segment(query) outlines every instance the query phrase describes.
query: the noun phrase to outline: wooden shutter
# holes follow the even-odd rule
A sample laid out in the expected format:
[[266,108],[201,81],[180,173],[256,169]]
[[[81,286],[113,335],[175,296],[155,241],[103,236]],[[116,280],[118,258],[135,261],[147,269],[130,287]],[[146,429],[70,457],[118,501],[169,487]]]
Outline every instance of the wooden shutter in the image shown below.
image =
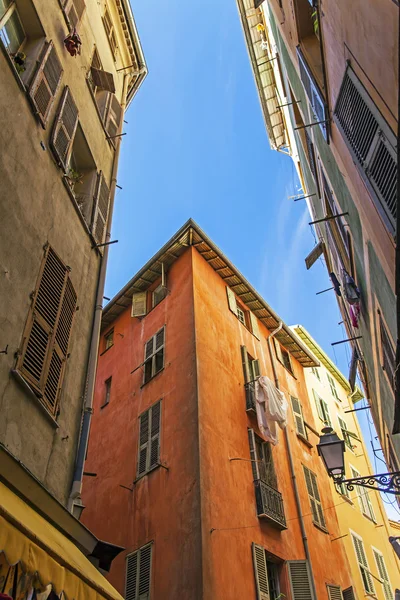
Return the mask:
[[375,550],[373,550],[375,559],[377,566],[380,579],[381,577],[383,590],[384,592],[385,600],[393,600],[393,595],[388,574],[384,560],[383,556]]
[[250,311],[250,313],[249,311],[250,317],[252,332],[257,339],[260,340],[260,333],[259,328],[258,321],[255,315]]
[[52,104],[61,81],[63,70],[52,41],[50,41],[45,50],[43,57],[30,86],[29,95],[35,109],[38,117],[44,127],[47,121]]
[[113,77],[112,73],[107,72],[103,70],[92,66],[90,70],[90,73],[93,84],[97,87],[101,89],[109,92],[113,94],[115,93],[115,86]]
[[257,359],[255,359],[251,361],[251,369],[252,379],[254,380],[260,377],[260,371],[259,360]]
[[150,412],[151,419],[150,436],[150,450],[149,465],[149,469],[151,469],[159,464],[160,445],[161,405],[161,400],[151,407]]
[[132,297],[132,308],[131,317],[137,317],[146,315],[147,311],[147,291],[142,292],[134,293]]
[[237,307],[236,298],[234,292],[228,287],[226,287],[228,302],[229,309],[237,316]]
[[326,423],[328,426],[332,426],[331,418],[330,417],[329,408],[327,402],[321,398],[320,397],[321,407],[323,411],[325,424]]
[[291,400],[295,421],[296,430],[298,434],[307,439],[308,438],[306,428],[305,428],[301,405],[299,400],[296,398],[291,396]]
[[305,261],[306,267],[308,271],[323,253],[324,249],[324,242],[320,241],[313,249],[306,258]]
[[139,569],[138,596],[137,595],[138,600],[147,600],[150,598],[151,576],[152,550],[152,545],[150,544],[140,549],[139,565]]
[[[359,501],[362,513],[368,517],[375,522],[375,517],[373,508],[372,503],[369,496],[369,492],[367,489],[360,486],[356,486],[356,491]],[[356,478],[361,476],[357,470],[352,467],[352,477]]]
[[[108,216],[110,201],[110,192],[104,176],[101,171],[98,176],[97,188],[96,192],[92,223],[92,234],[97,244],[101,244],[104,243],[106,231]],[[98,248],[102,253],[103,249]]]
[[110,93],[108,98],[108,102],[106,115],[105,120],[105,127],[109,137],[114,138],[118,133],[123,111],[121,106],[115,95]]
[[126,565],[126,573],[125,596],[125,600],[137,600],[137,587],[138,579],[137,575],[138,567],[138,552],[134,552],[134,553],[127,556]]
[[46,251],[37,289],[30,315],[27,322],[22,351],[18,361],[18,368],[21,373],[28,381],[46,406],[54,415],[57,411],[58,398],[64,372],[73,318],[76,308],[76,295],[69,277],[69,269],[65,266],[52,249],[48,247]]
[[390,339],[390,337],[383,320],[381,315],[379,312],[379,324],[381,347],[382,362],[382,366],[385,371],[386,372],[393,390],[394,390],[394,383],[395,361],[395,351]]
[[260,480],[260,472],[258,460],[259,458],[256,451],[256,446],[254,430],[249,428],[248,431],[249,444],[250,450],[250,454],[253,476],[253,480]]
[[158,331],[155,337],[155,352],[161,348],[164,344],[164,327]]
[[316,406],[319,418],[323,421],[325,421],[325,417],[323,413],[321,403],[321,399],[315,390],[313,388],[313,393]]
[[314,596],[312,591],[308,564],[306,560],[287,561],[292,595],[292,600],[314,600]]
[[329,600],[343,600],[340,586],[334,585],[327,585],[328,596]]
[[139,421],[139,445],[138,456],[137,475],[138,477],[146,473],[147,469],[149,449],[149,436],[150,430],[149,415],[149,409],[140,416]]
[[356,600],[356,598],[354,592],[353,587],[351,587],[344,589],[342,593],[343,597],[343,600]]
[[306,467],[303,464],[303,467],[305,478],[307,490],[309,497],[310,504],[313,520],[313,522],[323,528],[327,527],[326,526],[325,520],[323,512],[318,488],[316,475]]
[[[297,52],[299,61],[300,75],[301,80],[317,121],[323,121],[329,118],[325,101],[321,92],[299,46],[297,46]],[[328,140],[328,132],[327,123],[323,123],[319,125],[325,139]]]
[[352,534],[353,543],[362,578],[365,591],[369,593],[374,593],[375,591],[374,587],[371,573],[370,573],[362,539]]
[[283,364],[284,361],[283,360],[282,352],[280,344],[276,339],[275,336],[273,339],[275,348],[275,352],[277,357],[279,361]]
[[246,346],[241,345],[241,352],[243,369],[245,384],[251,381],[251,370],[248,355]]
[[85,9],[85,4],[84,0],[65,0],[63,10],[66,17],[71,26],[71,30],[77,26],[82,17],[83,13]]
[[66,85],[58,109],[58,113],[54,123],[50,144],[58,164],[66,171],[71,150],[78,124],[78,119],[79,113],[69,88]]
[[252,542],[252,549],[254,569],[256,586],[257,594],[257,600],[269,600],[269,592],[268,579],[267,566],[264,548]]

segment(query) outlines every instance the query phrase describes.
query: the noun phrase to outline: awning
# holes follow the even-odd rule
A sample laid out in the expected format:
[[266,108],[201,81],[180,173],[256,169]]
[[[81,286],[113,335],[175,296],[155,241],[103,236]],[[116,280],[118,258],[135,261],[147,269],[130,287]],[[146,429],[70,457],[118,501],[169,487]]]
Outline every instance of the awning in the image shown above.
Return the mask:
[[52,525],[2,483],[0,483],[0,552],[4,552],[8,563],[12,565],[20,562],[24,570],[30,574],[37,573],[38,577],[43,585],[52,584],[54,591],[58,595],[63,591],[68,600],[123,600],[120,595],[76,546],[61,532]]

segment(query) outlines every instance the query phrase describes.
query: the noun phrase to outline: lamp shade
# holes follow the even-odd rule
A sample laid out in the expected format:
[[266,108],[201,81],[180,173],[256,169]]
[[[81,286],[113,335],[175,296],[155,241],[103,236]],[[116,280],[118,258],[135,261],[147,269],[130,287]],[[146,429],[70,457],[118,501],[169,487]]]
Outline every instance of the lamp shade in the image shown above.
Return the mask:
[[333,477],[335,479],[343,479],[345,470],[344,465],[344,458],[345,446],[344,441],[340,439],[330,426],[322,429],[323,435],[320,436],[320,441],[317,447],[318,453],[321,457],[323,461],[329,476]]

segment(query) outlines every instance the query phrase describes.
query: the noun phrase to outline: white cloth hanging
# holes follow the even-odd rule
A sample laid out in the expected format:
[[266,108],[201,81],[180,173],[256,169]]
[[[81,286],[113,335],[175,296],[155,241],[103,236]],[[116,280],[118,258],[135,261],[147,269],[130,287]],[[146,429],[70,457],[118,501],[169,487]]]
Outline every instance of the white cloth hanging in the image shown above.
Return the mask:
[[275,445],[278,440],[276,428],[276,422],[282,430],[287,424],[287,413],[288,403],[283,393],[275,387],[274,383],[267,376],[260,376],[255,382],[256,410],[258,425],[261,433],[265,439]]

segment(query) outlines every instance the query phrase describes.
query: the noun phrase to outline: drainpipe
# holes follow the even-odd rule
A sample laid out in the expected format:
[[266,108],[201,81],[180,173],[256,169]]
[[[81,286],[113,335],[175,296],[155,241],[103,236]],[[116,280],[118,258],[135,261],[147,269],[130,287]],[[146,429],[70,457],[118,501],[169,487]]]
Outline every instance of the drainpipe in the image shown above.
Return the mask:
[[[310,567],[309,572],[310,572],[311,586],[314,600],[317,598],[314,576],[311,566],[311,560],[306,532],[301,508],[300,499],[295,472],[293,459],[287,426],[284,430],[289,460],[289,464],[295,497],[296,506],[299,517],[300,526],[304,550],[306,559]],[[268,346],[274,378],[276,388],[280,389],[274,357],[272,350],[271,339],[283,328],[283,323],[281,320],[278,327],[272,331],[270,335],[267,339]]]
[[[84,465],[88,444],[91,420],[93,412],[93,402],[97,363],[104,291],[109,249],[106,244],[100,267],[92,331],[87,369],[82,425],[78,447],[72,485],[68,502],[68,509],[73,513],[75,504],[77,508],[77,517],[82,512],[83,506],[80,500],[81,496]],[[116,146],[114,155],[111,180],[109,214],[106,235],[106,242],[110,241],[112,218],[114,205],[121,140],[121,137],[115,137]],[[122,100],[122,115],[119,127],[118,134],[122,133],[127,94],[130,74],[126,74],[124,78]]]

